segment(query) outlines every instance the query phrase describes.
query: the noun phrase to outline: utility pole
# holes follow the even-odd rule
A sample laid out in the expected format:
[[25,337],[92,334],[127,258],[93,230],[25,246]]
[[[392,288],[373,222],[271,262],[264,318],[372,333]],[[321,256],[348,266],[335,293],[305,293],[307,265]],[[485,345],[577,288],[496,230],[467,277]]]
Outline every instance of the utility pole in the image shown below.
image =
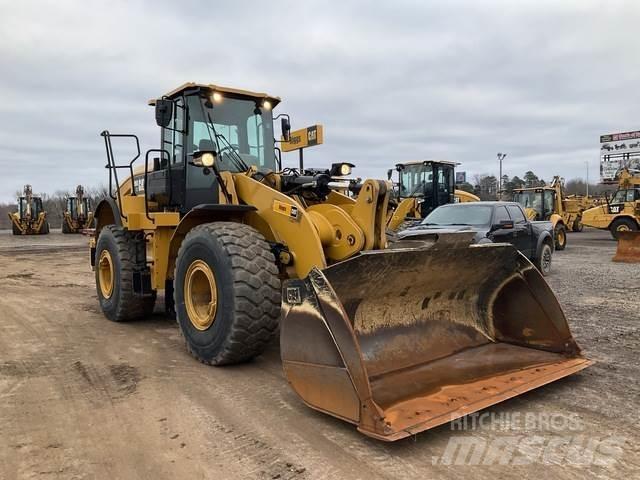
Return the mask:
[[499,169],[498,190],[498,199],[502,199],[502,163],[503,159],[508,155],[505,153],[499,153],[501,152],[497,153],[497,157],[499,161]]

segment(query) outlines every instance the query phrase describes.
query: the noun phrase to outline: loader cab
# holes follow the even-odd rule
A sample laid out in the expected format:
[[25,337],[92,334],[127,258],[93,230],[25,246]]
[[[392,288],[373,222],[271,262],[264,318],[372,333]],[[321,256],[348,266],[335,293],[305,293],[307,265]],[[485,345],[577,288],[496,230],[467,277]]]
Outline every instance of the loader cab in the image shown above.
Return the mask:
[[276,170],[273,125],[271,109],[278,103],[279,99],[249,92],[212,86],[186,85],[162,98],[151,102],[156,108],[156,120],[161,129],[161,143],[158,155],[153,162],[153,171],[148,174],[147,193],[150,201],[163,208],[174,208],[184,214],[199,204],[220,204],[218,181],[212,169],[194,165],[194,157],[203,152],[212,152],[215,157],[215,167],[220,171],[240,172],[251,166],[264,173]]
[[91,201],[87,198],[83,198],[81,202],[79,201],[78,197],[68,197],[66,204],[66,210],[73,219],[85,219],[87,216],[89,211],[91,211]]
[[556,202],[556,193],[554,189],[542,188],[536,188],[534,189],[530,189],[514,190],[513,197],[514,201],[520,204],[526,212],[534,212],[535,216],[531,220],[548,220],[554,212],[554,206]]
[[30,204],[25,196],[20,196],[19,199],[18,206],[20,218],[23,219],[29,214],[31,219],[36,219],[43,210],[42,201],[40,197],[32,197]]
[[421,198],[421,217],[425,217],[437,207],[445,204],[454,203],[455,180],[454,175],[455,162],[433,161],[422,161],[400,164],[396,165],[396,169],[399,173],[398,192],[400,199],[414,197]]
[[636,188],[621,189],[617,190],[608,203],[608,214],[617,214],[622,212],[625,208],[625,204],[630,203],[636,202],[640,202],[640,187],[634,187]]

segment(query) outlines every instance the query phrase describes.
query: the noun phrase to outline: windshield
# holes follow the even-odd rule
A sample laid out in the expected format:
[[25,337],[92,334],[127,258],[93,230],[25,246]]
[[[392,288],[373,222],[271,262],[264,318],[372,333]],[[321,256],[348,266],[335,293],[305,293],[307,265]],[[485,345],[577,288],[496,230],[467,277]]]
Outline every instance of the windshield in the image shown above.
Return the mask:
[[491,223],[492,207],[488,205],[452,204],[439,207],[434,210],[422,221],[422,225],[458,225],[481,226],[489,225]]
[[528,191],[515,191],[513,195],[514,201],[519,203],[524,209],[528,208],[533,210],[540,215],[542,215],[542,192]]
[[[187,147],[189,153],[201,150],[214,150],[218,152],[217,165],[220,170],[238,172],[242,163],[267,170],[276,170],[272,116],[270,110],[262,109],[256,114],[256,104],[254,100],[230,98],[224,97],[219,103],[215,103],[210,107],[205,106],[198,96],[189,97],[189,115],[192,122],[190,132],[190,143]],[[210,117],[213,123],[208,122]]]
[[[421,197],[425,195],[425,190],[431,189],[432,183],[432,168],[430,165],[417,164],[413,165],[406,165],[400,172],[400,198],[411,197]],[[426,191],[426,195],[429,196],[430,192]]]

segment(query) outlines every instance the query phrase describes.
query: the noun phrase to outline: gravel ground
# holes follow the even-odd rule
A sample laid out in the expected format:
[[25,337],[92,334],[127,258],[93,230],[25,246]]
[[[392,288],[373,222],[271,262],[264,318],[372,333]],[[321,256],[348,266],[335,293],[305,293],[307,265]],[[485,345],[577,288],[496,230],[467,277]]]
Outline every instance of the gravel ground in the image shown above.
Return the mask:
[[[640,404],[640,265],[611,263],[615,245],[607,232],[587,230],[569,236],[569,248],[554,255],[553,273],[548,279],[567,313],[574,336],[595,365],[579,373],[493,407],[463,423],[445,425],[390,445],[361,436],[353,426],[306,408],[283,379],[277,344],[250,364],[221,368],[206,367],[193,360],[186,352],[174,321],[158,310],[151,318],[123,325],[106,321],[99,310],[85,237],[54,233],[39,237],[13,237],[8,231],[0,234],[0,478],[213,478],[307,479],[502,478],[640,478]],[[468,457],[452,447],[471,445]]]

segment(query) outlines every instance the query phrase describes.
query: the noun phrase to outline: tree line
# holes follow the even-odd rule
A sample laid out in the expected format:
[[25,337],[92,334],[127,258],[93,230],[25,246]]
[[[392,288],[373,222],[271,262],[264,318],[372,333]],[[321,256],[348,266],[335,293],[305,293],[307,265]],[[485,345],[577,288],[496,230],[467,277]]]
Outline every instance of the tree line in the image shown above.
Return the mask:
[[[507,175],[503,175],[501,185],[499,185],[498,179],[495,175],[485,174],[477,174],[473,176],[471,183],[467,182],[457,185],[456,188],[475,194],[482,200],[494,200],[498,199],[499,188],[503,191],[502,200],[508,200],[512,199],[514,190],[521,188],[529,188],[542,187],[548,185],[548,182],[538,176],[532,171],[526,171],[522,178],[517,175],[510,177]],[[587,186],[585,181],[581,179],[572,179],[565,182],[563,188],[565,195],[585,195],[587,190]],[[616,190],[616,186],[589,183],[589,196],[600,196],[611,193]]]

